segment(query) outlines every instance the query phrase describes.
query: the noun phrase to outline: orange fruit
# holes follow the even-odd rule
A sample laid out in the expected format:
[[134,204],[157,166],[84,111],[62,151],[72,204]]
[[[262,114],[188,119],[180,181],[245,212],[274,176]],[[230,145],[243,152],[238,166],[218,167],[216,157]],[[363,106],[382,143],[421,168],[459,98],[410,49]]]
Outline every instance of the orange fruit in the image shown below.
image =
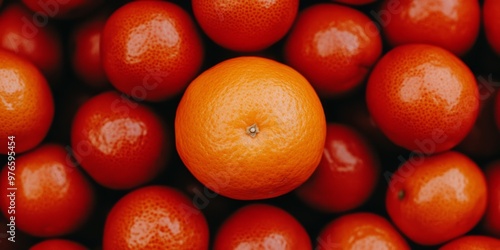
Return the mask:
[[481,170],[471,159],[464,155],[453,151],[427,157],[423,156],[414,156],[402,165],[394,174],[390,182],[386,197],[386,208],[389,215],[397,227],[414,242],[423,245],[437,245],[462,235],[469,231],[479,222],[485,211],[487,203],[487,186],[484,174]]
[[[63,146],[54,144],[45,144],[23,154],[4,166],[1,172],[0,193],[1,197],[0,202],[2,212],[6,219],[15,216],[15,228],[37,237],[54,237],[69,234],[78,230],[91,218],[92,212],[96,204],[96,196],[93,187],[84,174],[71,163],[68,153]],[[14,182],[9,181],[9,176],[15,176]],[[8,190],[14,186],[16,190]]]
[[385,54],[375,66],[368,80],[366,91],[367,106],[374,121],[386,136],[396,144],[417,153],[431,154],[444,151],[452,148],[465,138],[475,123],[479,110],[479,93],[475,78],[470,69],[457,57],[451,53],[437,46],[420,44],[398,46]]
[[[54,102],[51,90],[45,78],[39,70],[30,62],[13,53],[0,49],[0,145],[7,145],[8,136],[15,136],[15,153],[22,153],[37,146],[45,137],[51,125],[54,115]],[[8,148],[5,146],[0,148],[0,154],[7,154]]]
[[468,235],[455,239],[439,248],[439,250],[493,250],[500,249],[500,240],[496,238],[492,237],[485,236],[479,235]]
[[39,20],[33,17],[37,16],[30,10],[21,4],[15,3],[6,6],[0,13],[0,47],[13,52],[32,62],[49,80],[57,80],[61,73],[63,64],[63,46],[61,42],[61,37],[53,23],[42,23],[45,25],[40,25]]
[[485,0],[483,6],[483,20],[485,33],[487,40],[492,48],[496,53],[496,54],[500,55],[500,20],[497,15],[500,11],[500,2],[497,0]]
[[284,49],[286,62],[305,76],[320,94],[326,96],[338,95],[352,90],[360,85],[366,78],[369,72],[382,53],[382,41],[378,29],[368,16],[353,8],[336,4],[316,4],[302,11],[299,15],[286,41]]
[[326,212],[342,212],[356,208],[362,205],[365,201],[369,199],[375,188],[379,178],[380,168],[378,159],[374,151],[362,135],[351,127],[335,123],[329,123],[327,126],[327,133],[323,155],[319,165],[312,176],[301,186],[296,191],[298,197],[308,205],[316,209]]
[[227,197],[246,200],[270,198],[284,194],[296,188],[308,179],[317,167],[321,158],[326,134],[326,122],[322,105],[314,90],[305,78],[292,68],[272,60],[256,57],[239,57],[224,61],[205,71],[192,82],[187,89],[178,106],[175,121],[176,146],[181,159],[194,176],[207,187]]
[[166,128],[161,119],[156,113],[147,106],[127,99],[114,91],[106,91],[90,98],[83,103],[74,114],[71,130],[71,144],[74,158],[88,174],[99,184],[111,189],[130,189],[143,185],[156,177],[165,169],[169,156],[169,146]]
[[316,250],[343,249],[380,249],[401,250],[410,249],[406,241],[388,220],[376,214],[363,212],[344,215],[328,223],[322,230],[316,240],[317,245]]
[[136,250],[163,249],[208,249],[209,237],[208,225],[203,214],[195,208],[192,202],[187,196],[173,188],[162,186],[149,186],[136,189],[122,197],[113,207],[107,216],[104,228],[103,245],[103,250],[119,250],[132,249]]
[[217,234],[214,241],[214,250],[238,249],[279,249],[288,250],[299,249],[303,250],[312,249],[311,242],[309,236],[304,228],[294,217],[284,210],[274,206],[262,204],[252,204],[240,208],[224,221]]
[[221,46],[228,49],[238,51],[258,51],[267,48],[285,36],[285,35],[291,27],[296,17],[299,5],[299,0],[279,0],[269,1],[247,0],[234,1],[218,0],[191,0],[194,16],[205,33],[215,42]]
[[480,8],[478,0],[384,0],[381,9],[375,17],[380,23],[386,39],[392,46],[414,43],[422,43],[436,45],[448,50],[457,55],[463,55],[473,46],[479,33],[480,25]]
[[101,57],[104,70],[109,80],[114,87],[132,97],[137,101],[147,100],[152,101],[160,101],[179,94],[196,75],[203,61],[204,51],[200,36],[191,17],[185,10],[173,3],[164,1],[134,1],[121,6],[108,18],[101,34]]

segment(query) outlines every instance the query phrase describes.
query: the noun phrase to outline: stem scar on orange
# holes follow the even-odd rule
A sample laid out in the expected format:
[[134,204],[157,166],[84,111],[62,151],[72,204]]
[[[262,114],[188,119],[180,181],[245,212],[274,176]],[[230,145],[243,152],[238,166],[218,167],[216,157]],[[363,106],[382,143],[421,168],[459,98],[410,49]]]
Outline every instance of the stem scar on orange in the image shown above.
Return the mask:
[[209,188],[225,196],[236,199],[247,200],[271,198],[284,194],[294,189],[307,180],[317,167],[321,158],[326,135],[326,122],[322,105],[316,93],[307,80],[299,73],[286,65],[267,59],[256,57],[238,57],[220,63],[201,74],[190,84],[179,104],[175,120],[175,131],[177,151],[186,166],[197,179]]
[[460,153],[450,151],[428,157],[420,156],[411,158],[396,171],[389,185],[386,198],[386,209],[394,224],[409,238],[416,243],[423,245],[438,245],[464,234],[473,228],[481,219],[485,211],[487,203],[487,185],[483,172],[471,159]]

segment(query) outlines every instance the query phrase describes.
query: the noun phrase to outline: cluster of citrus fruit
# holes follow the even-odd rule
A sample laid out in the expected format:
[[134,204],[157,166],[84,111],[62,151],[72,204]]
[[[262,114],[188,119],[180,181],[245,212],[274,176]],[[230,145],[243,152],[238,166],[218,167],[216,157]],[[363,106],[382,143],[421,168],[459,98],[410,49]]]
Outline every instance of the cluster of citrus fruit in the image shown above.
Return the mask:
[[498,93],[500,69],[500,1],[496,0],[229,0],[155,1],[51,0],[0,1],[0,194],[1,218],[0,249],[65,250],[96,249],[298,249],[500,249],[500,97]]

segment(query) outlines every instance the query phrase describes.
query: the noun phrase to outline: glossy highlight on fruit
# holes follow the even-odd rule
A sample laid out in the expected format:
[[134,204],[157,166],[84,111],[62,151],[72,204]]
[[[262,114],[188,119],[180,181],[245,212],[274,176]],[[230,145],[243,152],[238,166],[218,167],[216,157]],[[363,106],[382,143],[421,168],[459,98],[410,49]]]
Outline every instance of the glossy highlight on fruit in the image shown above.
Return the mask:
[[477,119],[479,108],[479,94],[475,78],[469,68],[458,58],[449,52],[436,46],[420,44],[413,44],[399,46],[386,53],[376,65],[369,77],[366,90],[366,102],[372,118],[385,135],[396,144],[407,149],[426,154],[432,154],[445,151],[454,147],[467,135]]
[[386,195],[386,209],[394,224],[411,240],[422,245],[437,245],[443,243],[466,233],[474,227],[481,219],[485,211],[487,203],[487,186],[485,177],[482,171],[471,159],[464,155],[453,151],[443,153],[431,156],[414,156],[406,162],[392,175]]
[[[0,192],[1,196],[0,203],[3,214],[7,217],[14,215],[16,228],[36,237],[52,237],[70,234],[79,229],[90,217],[94,207],[95,197],[93,186],[72,162],[63,146],[55,144],[45,144],[16,158],[14,171],[12,165],[4,166],[1,173]],[[16,191],[6,189],[13,186],[8,181],[9,171],[15,173],[16,178],[14,182]],[[10,201],[13,195],[15,201],[13,209]],[[12,208],[16,214],[9,213]]]
[[196,75],[203,61],[204,51],[200,36],[190,15],[182,8],[172,3],[163,1],[136,1],[125,4],[115,11],[107,20],[101,36],[101,56],[105,72],[112,85],[122,92],[139,100],[159,101],[178,95]]
[[112,189],[130,189],[146,183],[156,177],[166,166],[166,162],[169,157],[169,147],[167,139],[166,129],[161,119],[150,109],[142,104],[136,103],[113,91],[108,91],[92,97],[79,108],[74,118],[71,130],[71,143],[73,154],[76,160],[89,175],[99,184]]
[[[27,151],[37,146],[45,137],[52,123],[54,115],[54,102],[51,90],[45,78],[39,70],[30,62],[11,52],[1,49],[0,51],[0,145],[7,145],[7,140],[8,136],[15,136],[15,153],[21,153]],[[0,154],[7,154],[8,148],[4,146],[0,148]]]
[[479,1],[475,0],[384,0],[378,13],[375,17],[380,23],[386,39],[393,46],[397,46],[405,44],[418,43],[430,44],[441,47],[459,56],[464,55],[473,46],[479,33],[481,16],[480,10]]
[[353,8],[341,5],[340,4],[317,4],[303,10],[299,15],[286,41],[284,48],[284,55],[287,63],[305,76],[321,96],[334,96],[344,94],[360,86],[366,78],[371,69],[382,53],[382,41],[378,30],[374,23],[363,13]]

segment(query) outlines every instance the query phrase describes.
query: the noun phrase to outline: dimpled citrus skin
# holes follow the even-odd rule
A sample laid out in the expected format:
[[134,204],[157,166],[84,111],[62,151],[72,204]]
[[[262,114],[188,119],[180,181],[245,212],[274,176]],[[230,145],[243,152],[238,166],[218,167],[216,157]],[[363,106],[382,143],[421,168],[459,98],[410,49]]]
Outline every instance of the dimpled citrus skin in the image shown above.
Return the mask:
[[30,248],[29,250],[53,250],[57,249],[66,250],[85,250],[89,249],[80,244],[75,242],[63,239],[49,239],[38,243]]
[[500,2],[496,0],[485,0],[483,4],[483,20],[486,37],[491,47],[496,53],[496,54],[500,55],[500,18],[498,18],[498,13],[500,13]]
[[479,33],[480,25],[480,8],[478,0],[386,0],[382,2],[381,10],[377,13],[384,13],[379,15],[382,29],[389,44],[396,46],[404,44],[417,43],[431,44],[442,47],[457,55],[464,55],[474,44]]
[[432,45],[413,44],[399,46],[385,54],[375,66],[368,80],[366,91],[366,100],[369,111],[376,124],[388,138],[396,144],[405,148],[427,154],[431,154],[447,150],[458,144],[468,133],[474,124],[479,112],[479,95],[475,77],[467,66],[459,59],[448,51]]
[[299,15],[286,41],[284,50],[287,64],[299,71],[311,82],[320,95],[328,96],[341,94],[353,89],[362,83],[382,53],[382,41],[376,26],[368,17],[358,10],[343,5],[331,4],[316,4],[302,11]]
[[69,234],[79,229],[88,219],[93,209],[95,201],[95,194],[92,186],[82,173],[72,163],[67,152],[62,146],[53,144],[45,144],[16,158],[15,178],[15,214],[7,214],[11,198],[7,196],[11,191],[6,188],[11,187],[6,180],[8,179],[8,167],[4,166],[1,175],[0,189],[2,211],[6,218],[14,215],[17,229],[37,237],[51,237]]
[[110,91],[99,94],[90,99],[81,106],[74,117],[71,133],[71,144],[76,159],[87,173],[98,183],[108,188],[117,189],[129,189],[145,183],[156,177],[158,173],[166,167],[168,148],[165,128],[159,117],[147,107],[124,98],[114,91]]
[[307,250],[312,248],[309,236],[303,227],[294,217],[284,210],[280,208],[269,205],[261,204],[252,204],[241,208],[235,212],[224,221],[218,231],[214,241],[214,250],[238,249],[271,249],[292,250],[296,249]]
[[38,67],[46,77],[50,79],[55,77],[61,73],[62,65],[62,46],[59,34],[53,25],[49,24],[39,27],[30,22],[34,14],[21,4],[15,3],[7,6],[1,11],[0,16],[0,47],[14,52],[26,58]]
[[[39,70],[30,62],[10,52],[0,49],[0,145],[7,145],[7,136],[15,136],[15,153],[21,153],[33,148],[39,144],[45,137],[51,125],[54,114],[54,103],[51,91],[46,80]],[[0,147],[0,154],[7,154],[8,147]]]
[[[272,60],[256,57],[239,57],[224,61],[205,71],[190,84],[178,106],[175,121],[175,131],[177,151],[184,163],[194,176],[206,186],[227,197],[245,200],[271,198],[287,193],[306,181],[317,167],[321,158],[326,134],[326,123],[323,108],[314,90],[304,77],[290,67]],[[258,133],[249,133],[251,128],[258,129]]]
[[194,15],[199,24],[203,30],[214,42],[227,49],[246,52],[263,50],[281,39],[288,31],[291,27],[296,17],[299,5],[299,0],[281,0],[269,1],[247,0],[234,1],[216,0],[191,0],[192,4]]
[[388,188],[386,198],[386,209],[393,222],[411,240],[422,245],[437,245],[464,234],[473,228],[483,216],[487,203],[487,189],[485,177],[480,168],[470,159],[465,155],[451,151],[423,158],[419,156],[412,158],[402,165],[393,175]]
[[317,250],[342,249],[377,249],[400,250],[410,249],[406,241],[388,220],[376,214],[363,212],[344,215],[328,223],[322,230],[316,240]]
[[159,101],[171,97],[181,92],[198,71],[202,63],[204,50],[199,36],[193,21],[187,12],[173,3],[161,1],[135,1],[122,6],[113,13],[107,21],[101,35],[101,56],[104,69],[111,83],[119,90],[140,100]]
[[491,250],[500,249],[500,240],[496,238],[487,236],[479,235],[468,235],[456,239],[449,242],[438,249],[441,250]]
[[103,245],[103,250],[119,250],[132,249],[136,250],[163,249],[190,249],[197,250],[208,249],[209,239],[209,232],[208,225],[203,214],[193,206],[193,203],[182,193],[172,188],[164,186],[149,186],[137,189],[127,194],[118,201],[111,210],[107,217],[104,228]]

